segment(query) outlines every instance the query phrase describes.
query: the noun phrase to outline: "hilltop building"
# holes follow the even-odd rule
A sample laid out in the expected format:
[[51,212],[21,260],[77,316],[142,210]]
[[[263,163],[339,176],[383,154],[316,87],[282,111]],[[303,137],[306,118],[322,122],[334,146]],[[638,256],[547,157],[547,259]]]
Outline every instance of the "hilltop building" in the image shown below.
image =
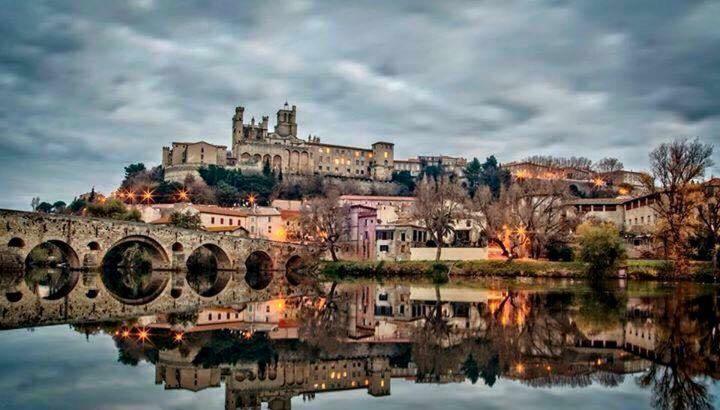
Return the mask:
[[259,172],[266,163],[275,171],[288,175],[321,175],[358,178],[379,181],[390,181],[394,168],[394,143],[379,141],[374,143],[369,147],[355,147],[323,143],[318,136],[310,136],[306,139],[298,138],[297,107],[286,104],[277,112],[274,130],[269,130],[269,116],[263,116],[260,122],[256,122],[254,116],[249,123],[245,123],[245,107],[236,107],[232,122],[232,144],[229,150],[225,145],[216,145],[205,142],[173,142],[171,147],[163,147],[162,163],[166,180],[182,182],[187,175],[196,175],[199,167],[210,165],[237,168],[244,171]]

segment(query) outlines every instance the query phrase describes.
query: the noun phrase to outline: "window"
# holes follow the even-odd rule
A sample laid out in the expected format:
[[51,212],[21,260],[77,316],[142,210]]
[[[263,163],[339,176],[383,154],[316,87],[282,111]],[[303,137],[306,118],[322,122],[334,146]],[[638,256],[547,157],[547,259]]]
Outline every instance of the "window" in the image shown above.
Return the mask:
[[220,218],[220,223],[221,225],[224,224],[224,218]]
[[405,242],[406,240],[406,236],[405,232],[402,232],[401,235],[401,241]]
[[231,217],[229,220],[229,225],[233,225],[233,221]]
[[378,299],[381,301],[387,301],[388,299],[388,294],[386,293],[381,293],[378,295]]
[[380,252],[385,252],[385,253],[389,252],[389,246],[387,245],[380,245]]
[[211,224],[214,224],[215,222],[215,218],[213,217],[211,217]]

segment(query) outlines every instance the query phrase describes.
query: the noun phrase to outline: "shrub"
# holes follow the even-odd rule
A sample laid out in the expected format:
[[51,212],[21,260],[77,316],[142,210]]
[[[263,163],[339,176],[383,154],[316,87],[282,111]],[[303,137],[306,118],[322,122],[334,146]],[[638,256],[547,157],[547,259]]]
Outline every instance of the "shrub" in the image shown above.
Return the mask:
[[551,261],[560,261],[569,262],[573,260],[574,254],[574,250],[567,244],[563,242],[551,242],[546,246],[547,258]]
[[579,226],[577,231],[579,247],[579,256],[581,260],[589,264],[588,269],[588,275],[596,279],[602,277],[617,269],[620,262],[624,260],[626,255],[623,243],[616,228],[611,223],[595,222],[586,222]]

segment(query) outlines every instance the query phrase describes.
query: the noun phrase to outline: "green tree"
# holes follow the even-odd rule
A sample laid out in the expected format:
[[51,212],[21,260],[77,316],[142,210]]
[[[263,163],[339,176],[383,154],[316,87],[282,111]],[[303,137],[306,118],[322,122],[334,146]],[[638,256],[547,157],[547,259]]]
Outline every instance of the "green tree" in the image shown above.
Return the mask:
[[85,207],[86,203],[83,199],[75,198],[68,207],[69,210],[74,213],[78,213],[82,211]]
[[609,223],[588,221],[579,226],[577,230],[579,248],[580,246],[579,256],[581,260],[589,264],[589,276],[594,279],[599,279],[616,269],[626,256],[624,246],[618,231],[613,224]]
[[414,178],[409,171],[405,170],[403,171],[393,172],[392,177],[392,181],[406,187],[408,193],[414,192],[415,187],[416,183]]
[[200,229],[202,225],[200,215],[196,213],[194,214],[188,211],[184,212],[179,212],[175,211],[170,216],[170,224],[176,227],[188,229]]
[[464,175],[467,182],[467,186],[466,188],[470,197],[474,197],[475,193],[482,182],[483,173],[483,169],[481,163],[476,157],[467,164],[464,170]]
[[53,211],[53,212],[57,213],[61,213],[64,212],[67,206],[67,204],[63,201],[57,201],[52,205]]
[[94,217],[131,221],[141,221],[141,215],[137,209],[128,210],[124,203],[116,199],[109,199],[102,203],[92,203],[87,206],[87,215]]
[[125,172],[125,179],[132,177],[132,176],[141,172],[146,171],[146,166],[142,163],[136,163],[128,165],[124,168]]
[[49,213],[51,212],[53,208],[52,204],[51,204],[47,202],[40,202],[35,209],[35,211],[45,213]]
[[495,157],[491,154],[482,165],[482,170],[480,176],[480,184],[489,187],[494,197],[498,197],[502,188],[506,188],[510,185],[511,177],[509,171],[500,167]]
[[216,186],[215,189],[218,205],[227,207],[232,206],[239,202],[239,192],[235,187],[224,181],[220,181]]

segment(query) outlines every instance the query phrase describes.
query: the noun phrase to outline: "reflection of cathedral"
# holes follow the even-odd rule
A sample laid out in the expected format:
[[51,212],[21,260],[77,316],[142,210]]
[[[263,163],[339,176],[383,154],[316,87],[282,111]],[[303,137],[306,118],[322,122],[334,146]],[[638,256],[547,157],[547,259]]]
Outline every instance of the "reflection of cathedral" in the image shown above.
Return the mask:
[[366,357],[346,359],[300,360],[283,360],[262,366],[255,362],[243,362],[207,368],[192,363],[200,348],[197,347],[183,350],[179,348],[167,351],[161,351],[156,366],[155,383],[164,385],[165,389],[184,389],[196,392],[208,388],[219,388],[222,381],[225,385],[226,401],[226,409],[255,409],[267,402],[269,409],[290,409],[292,397],[314,398],[317,393],[356,389],[366,389],[371,396],[384,396],[390,394],[390,382],[391,372],[388,359],[384,357]]

